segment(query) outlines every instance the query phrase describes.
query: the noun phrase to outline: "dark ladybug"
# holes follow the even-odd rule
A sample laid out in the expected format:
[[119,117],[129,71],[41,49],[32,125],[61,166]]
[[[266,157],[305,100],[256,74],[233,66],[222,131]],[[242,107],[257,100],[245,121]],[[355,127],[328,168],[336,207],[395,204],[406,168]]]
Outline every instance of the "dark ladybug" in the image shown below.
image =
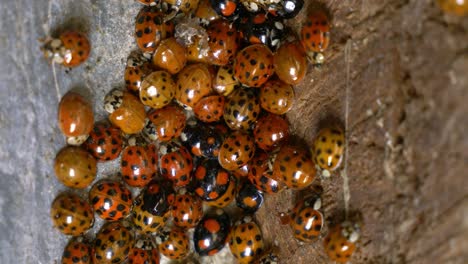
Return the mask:
[[226,241],[231,225],[229,216],[221,209],[217,209],[215,213],[206,215],[195,228],[193,239],[196,252],[201,256],[211,256],[215,254],[221,250],[225,245]]

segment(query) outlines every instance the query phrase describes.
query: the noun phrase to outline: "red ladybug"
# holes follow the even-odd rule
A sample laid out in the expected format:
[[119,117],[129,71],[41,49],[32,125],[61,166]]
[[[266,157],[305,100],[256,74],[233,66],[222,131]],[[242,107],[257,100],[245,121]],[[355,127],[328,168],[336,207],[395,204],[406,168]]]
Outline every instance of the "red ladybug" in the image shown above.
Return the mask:
[[104,122],[100,123],[96,123],[87,140],[84,144],[86,149],[99,161],[107,161],[116,159],[120,154],[122,150],[123,145],[123,141],[121,133],[121,130],[116,127]]
[[64,249],[62,257],[62,264],[90,264],[92,260],[91,255],[91,246],[84,242],[82,238],[72,238]]
[[157,173],[158,165],[158,155],[156,146],[153,143],[148,145],[142,145],[128,146],[123,150],[121,160],[121,169],[123,180],[129,185],[133,187],[143,187],[147,185],[155,175]]
[[256,145],[260,148],[266,151],[270,151],[280,146],[289,138],[289,125],[285,118],[274,114],[269,113],[264,116],[258,119],[253,133],[254,135]]
[[208,43],[209,43],[210,50],[209,55],[211,60],[209,61],[213,64],[222,66],[227,64],[233,59],[237,52],[238,46],[238,41],[237,30],[233,24],[223,19],[212,22],[208,27],[207,32],[209,39]]
[[274,155],[269,156],[266,152],[262,151],[257,151],[253,158],[249,163],[249,167],[248,178],[251,183],[255,185],[257,189],[270,194],[277,193],[284,188],[284,184],[276,178],[273,174],[273,167]]
[[308,16],[306,21],[301,30],[301,41],[303,45],[307,52],[322,52],[326,50],[329,44],[330,38],[330,23],[327,15],[322,11],[317,11],[312,13]]
[[203,216],[203,206],[202,202],[198,196],[181,191],[176,195],[176,197],[172,209],[173,224],[179,227],[188,229],[196,226],[199,222]]
[[186,124],[186,117],[184,112],[182,108],[178,106],[171,104],[159,109],[154,109],[148,112],[148,117],[154,127],[157,138],[161,141],[166,142],[171,140],[179,136],[182,132]]
[[95,211],[99,217],[108,221],[114,221],[119,220],[127,216],[130,212],[132,204],[132,196],[130,190],[120,183],[116,181],[110,180],[102,180],[94,184],[89,193],[89,199]]
[[285,145],[279,150],[273,165],[273,177],[281,181],[290,188],[297,189],[305,188],[311,184],[315,178],[316,172],[315,164],[309,154],[309,153],[298,147]]
[[173,143],[165,144],[161,145],[160,149],[161,155],[161,175],[166,179],[171,181],[175,187],[187,186],[190,182],[192,178],[193,160],[191,155],[188,150],[184,147],[172,142]]
[[243,85],[251,87],[260,87],[272,76],[274,72],[273,55],[270,49],[266,46],[262,44],[255,44],[247,47],[237,53],[234,63],[234,75]]
[[146,52],[154,52],[157,47],[162,40],[168,38],[172,36],[174,32],[174,25],[172,21],[164,21],[165,15],[164,13],[160,11],[155,7],[143,7],[136,17],[135,30],[134,29],[135,34],[136,42],[141,51]]

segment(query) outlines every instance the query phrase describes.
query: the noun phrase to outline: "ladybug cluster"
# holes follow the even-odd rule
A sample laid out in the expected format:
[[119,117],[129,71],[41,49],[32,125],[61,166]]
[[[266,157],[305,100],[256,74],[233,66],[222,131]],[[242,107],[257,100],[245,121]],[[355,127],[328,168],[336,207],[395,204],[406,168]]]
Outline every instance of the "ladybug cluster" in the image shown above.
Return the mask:
[[[312,148],[308,149],[291,142],[289,124],[285,116],[294,104],[294,86],[302,81],[307,71],[308,59],[314,66],[323,62],[323,54],[329,43],[330,24],[326,12],[318,10],[310,13],[297,38],[282,22],[295,17],[305,4],[302,0],[139,0],[143,5],[135,20],[134,34],[138,50],[129,55],[124,72],[125,89],[115,89],[108,92],[103,101],[108,118],[95,123],[92,105],[79,93],[69,92],[63,96],[58,108],[58,123],[68,145],[59,151],[55,160],[55,172],[58,180],[66,187],[77,190],[89,190],[85,196],[66,191],[59,194],[52,204],[51,215],[54,226],[64,234],[73,236],[64,251],[61,263],[159,263],[162,258],[180,261],[195,257],[213,256],[226,247],[240,263],[276,263],[280,261],[274,249],[268,248],[255,214],[267,197],[286,189],[303,190],[310,187],[318,174],[329,176],[340,167],[344,153],[345,131],[338,125],[326,126],[319,132]],[[321,199],[317,193],[299,200],[283,222],[290,224],[291,235],[301,242],[312,243],[321,238],[325,220],[321,210]],[[73,67],[85,61],[90,51],[89,41],[82,33],[68,32],[55,39],[46,40],[43,47],[44,54],[51,62]],[[344,263],[351,257],[359,236],[359,226],[351,222],[345,222],[330,230],[324,241],[325,248],[331,260]],[[120,159],[120,174],[97,179],[97,163]],[[97,216],[105,222],[95,236],[89,232]]]

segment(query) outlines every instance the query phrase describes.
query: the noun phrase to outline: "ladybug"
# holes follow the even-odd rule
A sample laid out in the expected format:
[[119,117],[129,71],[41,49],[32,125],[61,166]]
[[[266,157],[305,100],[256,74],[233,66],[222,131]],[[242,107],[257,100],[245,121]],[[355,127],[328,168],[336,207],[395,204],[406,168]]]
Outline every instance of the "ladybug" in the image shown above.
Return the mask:
[[94,220],[93,210],[89,204],[78,196],[70,193],[63,193],[56,197],[52,204],[50,214],[54,227],[64,234],[67,235],[78,236],[89,230],[93,226]]
[[202,20],[201,21],[209,23],[210,22],[219,19],[219,15],[216,12],[212,7],[210,1],[211,0],[200,0],[197,10],[195,12],[195,17],[196,17]]
[[159,264],[160,262],[159,251],[158,253],[157,247],[155,243],[151,237],[144,237],[139,239],[130,250],[128,257],[128,264]]
[[175,187],[187,186],[190,182],[192,178],[193,162],[192,156],[188,150],[184,147],[179,145],[174,142],[167,144],[163,144],[160,146],[161,158],[160,164],[161,172],[161,176],[166,179],[172,182]]
[[159,252],[166,257],[173,260],[181,260],[188,256],[189,252],[189,239],[186,233],[181,229],[177,227],[172,227],[174,228],[164,230],[159,232],[156,236],[156,241],[158,245]]
[[89,199],[95,211],[99,217],[105,220],[110,221],[116,221],[121,219],[127,216],[130,212],[132,204],[132,196],[130,190],[120,183],[116,181],[110,180],[102,180],[94,184],[89,193]]
[[91,247],[86,243],[82,241],[82,238],[72,238],[69,242],[64,249],[62,256],[62,260],[61,263],[64,264],[90,264],[92,260],[91,257]]
[[144,106],[138,98],[134,95],[127,91],[123,91],[118,89],[112,89],[106,96],[104,100],[104,107],[106,111],[110,114],[109,119],[112,124],[120,128],[124,133],[129,134],[136,134],[141,132],[145,124],[146,113]]
[[193,64],[189,65],[182,70],[177,76],[177,84],[175,96],[176,100],[184,107],[187,109],[192,109],[199,100],[204,97],[212,93],[212,79],[209,67],[205,64],[198,63],[200,64]]
[[216,199],[212,201],[206,201],[206,205],[214,207],[223,208],[227,207],[234,200],[236,196],[236,190],[237,186],[236,182],[234,178],[230,177],[229,181],[228,186],[225,192]]
[[195,195],[187,193],[184,189],[177,194],[172,208],[172,212],[173,222],[175,226],[186,229],[192,228],[196,226],[200,221],[203,216],[203,205],[201,200]]
[[271,194],[277,193],[284,188],[284,184],[276,178],[273,174],[273,163],[276,155],[269,156],[266,152],[262,151],[257,151],[249,164],[248,178],[251,183],[256,186],[258,190]]
[[127,258],[132,247],[133,243],[133,236],[129,229],[125,227],[123,223],[119,222],[112,222],[104,224],[96,235],[94,242],[94,263],[120,263],[124,262]]
[[249,130],[251,126],[255,123],[260,113],[260,105],[258,97],[252,89],[244,88],[246,89],[236,89],[227,99],[224,109],[223,117],[226,123],[231,129],[236,130],[242,129],[243,130]]
[[356,242],[358,241],[360,234],[360,229],[358,224],[346,221],[331,228],[328,234],[324,240],[324,247],[327,254],[329,258],[333,261],[340,263],[344,263],[348,262],[356,248]]
[[191,120],[186,127],[182,133],[181,138],[184,145],[190,150],[193,155],[210,159],[218,158],[219,150],[224,139],[222,134],[216,129],[210,126],[207,126],[199,122]]
[[225,245],[227,238],[231,225],[229,216],[221,209],[215,209],[217,210],[213,213],[205,215],[198,225],[195,228],[193,239],[194,244],[195,248],[195,252],[202,256],[211,256],[215,254],[221,250]]
[[92,107],[89,102],[85,99],[79,94],[74,92],[67,92],[62,98],[59,104],[58,113],[58,119],[59,127],[63,134],[67,137],[76,137],[84,135],[88,135],[92,129],[94,121],[94,116],[93,112]]
[[254,156],[255,150],[255,146],[254,139],[251,135],[246,132],[240,130],[234,132],[225,139],[222,145],[220,150],[218,159],[221,166],[227,170],[234,170],[248,163],[250,159]]
[[324,218],[322,214],[319,210],[321,206],[321,199],[314,195],[313,195],[299,201],[295,206],[291,214],[290,219],[290,225],[293,231],[293,234],[295,238],[303,242],[312,242],[316,241],[321,234],[324,222]]
[[143,79],[153,71],[151,63],[144,55],[138,52],[132,52],[128,57],[124,75],[125,84],[128,91],[135,93],[139,92]]
[[167,71],[171,74],[176,74],[184,68],[186,64],[187,60],[186,50],[184,46],[178,43],[174,37],[172,37],[164,40],[159,44],[155,51],[152,59],[153,65],[159,68]]
[[211,22],[207,29],[209,49],[210,63],[216,65],[227,65],[234,57],[237,52],[238,46],[238,41],[237,30],[235,26],[227,21],[227,20],[221,19]]
[[324,52],[328,48],[330,39],[330,24],[328,16],[322,11],[317,11],[310,14],[307,18],[301,29],[301,42],[307,54],[320,53]]
[[222,168],[216,160],[204,160],[196,169],[195,174],[195,178],[194,189],[196,194],[204,201],[215,201],[224,196],[228,191],[231,184],[231,178],[229,174],[226,170]]
[[88,139],[84,144],[90,153],[99,161],[107,161],[116,159],[120,155],[123,146],[123,142],[120,129],[106,123],[97,123],[94,127],[90,134]]
[[170,104],[160,109],[153,109],[148,113],[148,117],[154,127],[157,138],[161,141],[166,142],[180,136],[185,126],[186,122],[186,117],[183,109],[175,105]]
[[237,194],[236,199],[236,204],[239,208],[243,209],[245,213],[251,214],[255,213],[262,205],[264,200],[264,196],[262,192],[257,189],[254,185],[249,182],[244,182],[242,186]]
[[464,16],[468,15],[468,2],[466,1],[452,0],[437,0],[437,2],[440,8],[445,12],[450,14],[454,14],[460,16]]
[[87,135],[83,135],[74,137],[67,137],[66,140],[67,144],[73,146],[79,146],[83,144],[88,139],[89,135],[90,134],[85,134]]
[[143,187],[147,185],[156,175],[158,171],[158,150],[154,144],[150,144],[146,145],[134,145],[128,146],[123,150],[120,164],[121,166],[121,171],[123,180],[130,186],[135,187]]
[[344,132],[340,127],[336,126],[327,127],[320,130],[314,142],[312,151],[314,158],[315,162],[320,168],[329,172],[337,169],[340,165],[342,161],[344,150],[345,136]]
[[155,233],[164,227],[170,215],[172,205],[174,201],[174,191],[168,182],[161,183],[156,180],[152,180],[145,189],[140,192],[139,196],[135,199],[133,208],[132,209],[132,217],[133,223],[139,233]]
[[230,231],[228,239],[231,251],[237,260],[239,264],[246,264],[253,263],[258,257],[262,255],[264,249],[264,245],[263,236],[260,227],[254,222],[250,216],[246,216],[240,221],[234,225]]
[[284,42],[276,51],[273,57],[274,61],[275,72],[280,80],[290,85],[296,85],[300,83],[304,78],[307,71],[307,61],[306,54],[302,46],[299,41]]
[[284,34],[284,24],[279,20],[273,18],[266,13],[260,12],[261,13],[250,14],[242,18],[239,22],[240,34],[245,43],[254,44],[263,44],[267,46],[271,49],[275,49],[278,48],[281,39]]
[[143,104],[152,108],[157,109],[161,108],[169,104],[172,100],[174,98],[176,85],[171,76],[168,72],[164,71],[155,71],[147,76],[141,83],[141,87],[139,93],[140,99]]
[[233,70],[231,66],[224,66],[219,68],[214,79],[213,80],[213,88],[217,93],[221,95],[226,96],[230,95],[239,84],[239,83],[235,77],[234,78],[234,74]]
[[174,35],[174,25],[172,21],[165,21],[165,14],[156,7],[143,7],[138,14],[136,18],[135,28],[134,30],[135,34],[136,42],[141,51],[146,53],[150,53],[154,52],[162,40],[169,38]]
[[259,99],[261,107],[265,110],[273,114],[282,115],[288,112],[292,107],[294,100],[295,96],[293,87],[291,85],[287,84],[280,80],[276,79],[270,79],[260,90]]
[[66,67],[75,67],[80,65],[87,60],[89,56],[91,48],[88,38],[82,33],[74,31],[68,31],[63,33],[57,38],[48,37],[42,42],[44,43],[41,49],[44,54],[44,56],[49,62],[61,64]]
[[56,177],[61,183],[67,187],[81,189],[88,187],[95,179],[97,170],[96,159],[89,153],[80,147],[68,146],[60,150],[55,159],[54,169]]
[[240,83],[246,86],[253,87],[260,87],[273,75],[274,71],[273,59],[273,55],[270,49],[266,46],[262,44],[255,44],[248,46],[237,53],[234,63],[234,75]]
[[239,0],[210,0],[212,8],[214,9],[217,14],[226,18],[231,18],[236,16],[238,12],[239,2]]
[[200,120],[207,123],[219,121],[223,116],[225,101],[224,96],[218,95],[213,95],[202,98],[195,105],[193,110],[196,117]]
[[204,37],[194,36],[193,37],[192,43],[187,43],[186,48],[187,60],[188,62],[201,63],[210,63],[209,59],[207,37],[203,38]]
[[315,165],[313,161],[306,151],[304,151],[298,147],[285,145],[281,147],[277,155],[273,164],[273,177],[281,181],[290,188],[297,189],[305,188],[310,185],[313,181],[315,177],[316,173]]
[[260,148],[266,151],[270,151],[275,149],[282,145],[289,137],[289,125],[286,119],[278,115],[269,113],[264,116],[258,119],[257,123],[255,124],[255,128],[253,132],[255,140],[256,145]]

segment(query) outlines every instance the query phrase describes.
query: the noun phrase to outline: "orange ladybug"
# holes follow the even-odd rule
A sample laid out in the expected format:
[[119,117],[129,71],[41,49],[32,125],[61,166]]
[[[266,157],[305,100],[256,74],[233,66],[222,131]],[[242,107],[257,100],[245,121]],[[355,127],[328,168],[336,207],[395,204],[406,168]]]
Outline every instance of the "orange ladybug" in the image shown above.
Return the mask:
[[97,161],[92,155],[83,148],[71,146],[67,146],[59,151],[56,157],[54,166],[55,174],[58,180],[67,187],[81,189],[88,187],[95,179],[97,170]]
[[152,108],[157,109],[161,108],[169,104],[172,100],[175,94],[176,85],[171,76],[168,72],[164,71],[155,71],[147,76],[143,81],[139,92],[140,99],[143,104]]
[[51,208],[50,215],[54,225],[59,231],[66,235],[78,236],[90,229],[93,225],[94,221],[94,216],[93,211],[89,203],[77,195],[70,193],[61,193],[53,202]]
[[246,216],[240,221],[234,225],[231,229],[228,237],[229,245],[231,251],[236,258],[239,264],[246,264],[253,263],[256,259],[262,255],[264,249],[264,245],[263,236],[260,227],[254,222],[250,216]]
[[440,7],[444,12],[460,16],[467,16],[468,14],[468,1],[466,0],[437,0],[437,2]]
[[328,48],[330,39],[330,25],[328,16],[322,11],[317,11],[312,13],[308,16],[306,21],[301,30],[301,42],[303,46],[307,52],[323,52]]
[[156,236],[156,241],[158,245],[159,252],[166,257],[170,259],[177,260],[181,260],[188,256],[189,250],[189,239],[186,233],[181,229],[177,227],[172,227],[174,228],[164,230],[159,232]]
[[344,263],[348,262],[356,248],[356,242],[358,241],[360,234],[360,228],[358,224],[346,221],[331,228],[328,234],[324,240],[324,247],[327,254],[329,258],[333,261],[340,263]]
[[238,46],[238,41],[237,30],[233,24],[224,19],[220,19],[210,23],[208,27],[207,32],[209,39],[208,43],[210,48],[210,63],[217,65],[226,65],[233,59],[237,52]]
[[87,60],[90,53],[91,47],[88,38],[83,34],[79,32],[73,31],[68,31],[63,33],[57,38],[53,38],[49,37],[44,40],[44,44],[41,48],[44,54],[44,57],[52,63],[56,63],[61,64],[66,67],[74,67],[78,66]]
[[63,134],[67,137],[78,137],[84,135],[88,135],[91,131],[93,127],[94,123],[94,116],[91,104],[79,94],[74,92],[67,92],[62,98],[59,104],[58,113],[58,117],[59,127]]
[[144,6],[138,14],[136,18],[135,28],[134,30],[135,34],[136,42],[141,51],[148,53],[152,53],[157,48],[161,41],[172,36],[174,32],[174,25],[172,21],[165,21],[165,15],[163,12],[159,11],[157,7],[152,7]]
[[90,264],[92,260],[91,255],[91,246],[87,243],[83,241],[82,237],[77,238],[72,238],[64,249],[62,256],[62,264]]
[[324,222],[324,218],[322,213],[318,210],[321,208],[321,200],[318,196],[312,195],[299,201],[295,206],[290,217],[290,225],[292,229],[294,237],[299,240],[305,242],[312,242],[317,240],[321,234]]
[[138,98],[129,92],[116,89],[114,89],[105,97],[104,102],[104,107],[106,111],[110,114],[109,119],[111,123],[120,128],[124,133],[129,134],[135,134],[141,132],[145,124],[146,112],[144,106]]
[[197,63],[199,64],[193,64],[186,67],[177,75],[177,85],[176,89],[175,98],[178,102],[186,108],[189,109],[193,108],[198,101],[202,98],[212,93],[212,78],[211,73],[209,67],[205,64]]
[[213,95],[202,98],[195,105],[193,110],[196,117],[200,120],[207,123],[219,121],[223,116],[225,100],[224,96],[218,95]]
[[152,61],[154,66],[161,69],[167,70],[170,74],[175,74],[182,70],[185,67],[187,60],[186,50],[184,46],[178,43],[174,37],[163,40],[160,44],[159,44],[154,53]]
[[169,141],[179,136],[182,132],[186,124],[186,116],[182,108],[176,105],[171,104],[159,109],[154,109],[149,112],[148,115],[149,120],[155,131],[156,136],[159,140],[164,142]]
[[307,71],[307,57],[305,52],[300,42],[298,41],[284,43],[277,49],[273,57],[274,63],[275,71],[280,80],[288,84],[292,85],[296,85],[300,83],[303,79]]

